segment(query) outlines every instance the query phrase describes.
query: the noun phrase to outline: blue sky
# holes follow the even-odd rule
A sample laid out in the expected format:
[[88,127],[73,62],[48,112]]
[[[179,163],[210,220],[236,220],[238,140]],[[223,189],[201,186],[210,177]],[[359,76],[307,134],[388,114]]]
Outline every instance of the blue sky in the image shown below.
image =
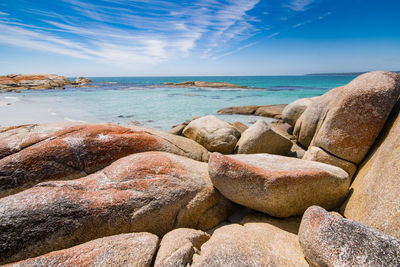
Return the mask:
[[80,75],[93,76],[160,76],[201,75],[270,75],[301,74],[319,72],[345,72],[375,70],[400,70],[400,1],[346,0],[220,0],[167,1],[163,0],[52,0],[0,0],[0,74],[13,73],[55,73],[70,76]]

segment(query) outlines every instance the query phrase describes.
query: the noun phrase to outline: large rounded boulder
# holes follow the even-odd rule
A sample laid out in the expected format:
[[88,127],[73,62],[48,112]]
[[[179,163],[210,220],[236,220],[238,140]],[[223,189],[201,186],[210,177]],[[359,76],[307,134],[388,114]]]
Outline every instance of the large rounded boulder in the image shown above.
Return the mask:
[[203,146],[209,151],[214,152],[219,152],[224,154],[228,154],[232,153],[240,136],[240,132],[233,126],[228,123],[223,121],[219,119],[214,116],[206,116],[197,119],[190,122],[183,131],[183,135],[197,142]]
[[241,205],[278,217],[286,217],[294,215],[301,215],[310,205],[319,205],[329,209],[337,207],[343,202],[348,192],[351,180],[346,172],[337,167],[322,163],[268,154],[236,155],[222,155],[214,152],[210,157],[209,164],[209,174],[214,185],[225,197]]
[[215,226],[226,218],[232,204],[215,189],[208,175],[207,164],[165,152],[146,152],[136,154],[120,159],[104,169],[86,177],[69,181],[55,181],[45,182],[25,191],[0,199],[0,264],[36,256],[52,251],[70,247],[101,237],[131,232],[147,232],[162,235],[173,229],[180,227],[188,227],[206,230]]

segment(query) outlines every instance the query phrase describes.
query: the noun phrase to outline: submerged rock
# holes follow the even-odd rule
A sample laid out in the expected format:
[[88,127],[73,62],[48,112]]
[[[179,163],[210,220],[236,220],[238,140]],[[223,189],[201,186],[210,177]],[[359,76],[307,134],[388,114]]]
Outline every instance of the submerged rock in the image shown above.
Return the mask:
[[375,229],[350,220],[344,219],[329,213],[320,207],[312,206],[304,213],[299,232],[299,241],[306,257],[312,266],[400,266],[400,240],[390,237]]
[[129,234],[122,234],[98,239],[70,248],[49,253],[35,258],[31,258],[23,261],[11,264],[5,266],[22,267],[28,267],[67,266],[123,266],[150,267],[152,260],[157,248],[158,237],[149,233],[131,233]]
[[321,163],[274,155],[264,154],[240,155],[233,155],[225,156],[214,152],[210,157],[209,162],[209,172],[211,180],[217,189],[227,198],[234,202],[259,211],[278,217],[286,217],[294,215],[301,215],[309,206],[316,205],[320,205],[326,208],[330,209],[338,207],[343,201],[347,195],[351,180],[346,172],[337,167]]
[[73,83],[71,81],[63,76],[53,75],[55,74],[33,74],[27,75],[11,74],[4,76],[0,76],[0,91],[18,90],[35,89],[43,89],[62,88],[66,85]]
[[11,196],[0,199],[0,264],[20,260],[76,245],[101,237],[131,232],[150,232],[161,236],[175,228],[186,227],[208,230],[224,220],[228,215],[231,205],[212,185],[207,170],[207,164],[165,152],[146,152],[132,155],[119,160],[97,173],[72,181],[55,181],[42,183],[32,188]]
[[283,109],[288,105],[284,104],[276,104],[274,105],[265,105],[259,106],[255,105],[245,106],[230,107],[221,109],[216,113],[223,114],[232,114],[251,115],[267,117],[274,118],[281,118]]
[[235,153],[240,154],[246,154],[265,153],[281,155],[286,155],[289,151],[293,143],[288,139],[278,133],[271,128],[264,120],[259,120],[245,131],[244,131],[235,148]]
[[234,127],[228,123],[223,121],[219,119],[214,116],[206,116],[192,121],[187,125],[183,131],[183,135],[197,142],[206,148],[209,152],[218,152],[226,154],[232,153],[238,140],[240,136],[240,132]]

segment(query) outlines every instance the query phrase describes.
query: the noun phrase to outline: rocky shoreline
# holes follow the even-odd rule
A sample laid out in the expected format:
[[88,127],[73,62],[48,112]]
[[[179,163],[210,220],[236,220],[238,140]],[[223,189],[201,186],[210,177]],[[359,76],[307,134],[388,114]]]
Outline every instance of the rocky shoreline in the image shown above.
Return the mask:
[[219,88],[249,88],[248,86],[244,86],[230,83],[222,82],[215,82],[195,81],[184,81],[186,82],[173,83],[167,82],[163,84],[163,86],[168,87],[200,87]]
[[76,87],[83,86],[92,83],[90,79],[83,77],[77,77],[75,81],[72,81],[62,76],[51,74],[36,74],[26,75],[14,74],[10,74],[5,76],[0,76],[0,92],[8,92],[24,90],[28,90],[55,89],[65,89],[65,86],[70,85]]
[[213,116],[198,117],[177,126],[168,133],[142,127],[107,124],[64,123],[22,125],[0,128],[0,264],[11,266],[300,266],[400,266],[400,170],[399,166],[400,152],[400,75],[388,72],[372,72],[361,75],[348,84],[331,90],[319,97],[298,100],[288,105],[252,106],[220,110],[227,113],[254,114],[261,109],[267,116],[278,118],[276,123],[268,124],[261,120],[249,126],[239,123],[227,123]]

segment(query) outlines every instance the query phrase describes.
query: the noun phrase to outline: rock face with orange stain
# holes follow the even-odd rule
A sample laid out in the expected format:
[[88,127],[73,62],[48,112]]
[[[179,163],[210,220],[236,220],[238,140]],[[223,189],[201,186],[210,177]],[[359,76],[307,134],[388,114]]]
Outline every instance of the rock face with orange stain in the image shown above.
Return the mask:
[[299,241],[305,255],[309,263],[313,266],[400,266],[400,240],[391,237],[371,227],[366,226],[356,222],[339,217],[329,213],[320,207],[313,206],[308,209],[303,216],[299,231]]
[[40,182],[51,180],[63,180],[79,178],[103,168],[118,159],[134,153],[150,151],[165,151],[188,157],[197,160],[206,161],[208,156],[207,150],[195,142],[185,138],[164,133],[158,135],[157,132],[150,132],[143,128],[131,129],[117,125],[107,124],[47,124],[43,125],[27,125],[7,128],[0,133],[0,197],[16,193]]
[[351,192],[346,202],[342,207],[342,211],[345,217],[375,228],[387,234],[400,239],[400,100],[393,111],[379,138],[359,169],[351,186]]
[[396,73],[377,71],[360,75],[348,84],[344,86],[333,89],[321,96],[311,101],[296,122],[294,129],[294,133],[299,143],[306,147],[311,146],[319,147],[327,152],[340,159],[346,160],[355,164],[359,164],[365,156],[375,141],[391,111],[400,95],[400,75]]
[[0,76],[0,91],[26,90],[29,89],[46,89],[59,88],[63,89],[65,85],[68,85],[72,83],[72,81],[62,76],[51,74],[37,74],[25,75],[12,74],[4,76]]
[[124,266],[147,267],[151,266],[152,260],[157,248],[158,237],[149,233],[132,233],[130,234],[124,234],[97,239],[71,248],[53,252],[34,258],[27,259],[27,260],[7,265],[6,266],[11,267],[58,266]]
[[70,247],[101,237],[130,232],[147,232],[162,235],[175,228],[186,227],[207,230],[215,226],[227,217],[232,204],[217,191],[212,184],[207,171],[207,164],[165,152],[147,152],[136,154],[120,159],[104,169],[91,175],[72,181],[55,181],[42,183],[32,188],[11,196],[0,199],[0,264],[24,259],[52,251]]
[[345,198],[348,192],[351,180],[346,172],[337,167],[317,162],[303,160],[268,154],[236,155],[225,156],[214,152],[210,157],[209,162],[209,171],[210,177],[217,189],[227,198],[237,203],[256,210],[278,217],[288,217],[294,215],[301,215],[310,205],[320,205],[329,209],[334,208],[341,204]]

